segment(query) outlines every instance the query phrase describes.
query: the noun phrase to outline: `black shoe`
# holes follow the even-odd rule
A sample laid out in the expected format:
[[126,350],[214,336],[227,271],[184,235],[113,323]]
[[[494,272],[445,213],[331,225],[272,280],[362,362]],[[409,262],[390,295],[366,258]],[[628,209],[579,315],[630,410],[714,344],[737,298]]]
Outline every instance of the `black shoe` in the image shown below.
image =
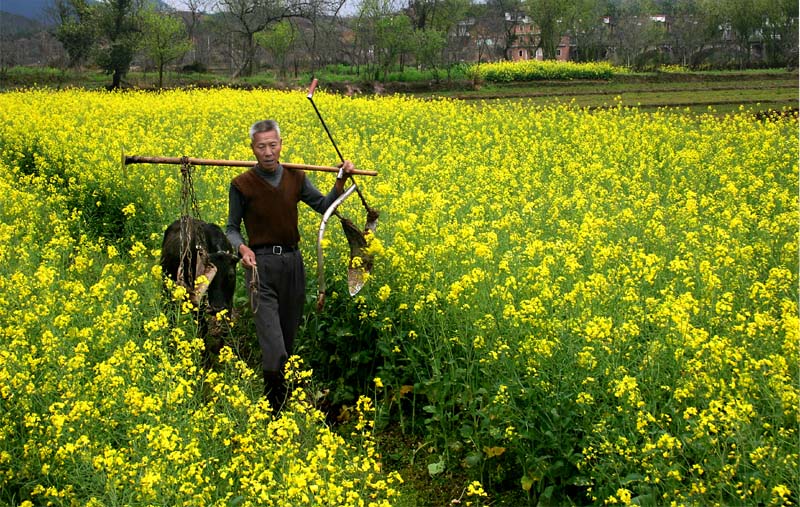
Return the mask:
[[273,410],[273,414],[278,414],[283,406],[287,399],[287,390],[284,377],[281,372],[264,371],[264,394]]

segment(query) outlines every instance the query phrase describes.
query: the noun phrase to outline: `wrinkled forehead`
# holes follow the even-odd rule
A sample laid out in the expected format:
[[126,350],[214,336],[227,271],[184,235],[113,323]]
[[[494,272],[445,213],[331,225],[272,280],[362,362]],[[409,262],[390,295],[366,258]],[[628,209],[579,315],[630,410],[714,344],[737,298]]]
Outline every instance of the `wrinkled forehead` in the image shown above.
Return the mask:
[[258,132],[254,134],[252,142],[253,145],[278,144],[282,141],[276,130],[269,130],[271,131]]

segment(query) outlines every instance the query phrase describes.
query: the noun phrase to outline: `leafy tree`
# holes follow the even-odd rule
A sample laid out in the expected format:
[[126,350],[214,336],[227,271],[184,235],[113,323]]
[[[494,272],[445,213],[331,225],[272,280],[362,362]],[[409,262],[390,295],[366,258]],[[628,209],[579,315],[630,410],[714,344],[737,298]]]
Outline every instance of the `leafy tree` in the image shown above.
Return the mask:
[[606,28],[603,18],[608,12],[606,3],[595,0],[575,0],[570,6],[569,14],[567,23],[572,40],[575,45],[575,53],[570,55],[572,60],[581,61],[597,61],[605,58],[607,50],[605,40],[607,35]]
[[420,30],[433,29],[441,31],[446,31],[452,28],[456,23],[462,19],[470,5],[470,0],[410,0],[408,12],[415,30]]
[[414,32],[414,42],[413,40],[414,53],[417,63],[433,70],[434,79],[438,82],[439,78],[438,70],[442,62],[442,54],[447,42],[447,34],[443,32],[432,29],[426,30],[418,30]]
[[55,36],[61,43],[67,53],[69,59],[68,66],[73,67],[79,66],[88,59],[95,41],[96,35],[95,25],[92,18],[92,9],[87,0],[55,0],[53,7],[56,19]]
[[355,35],[353,42],[355,62],[359,76],[361,72],[361,65],[365,66],[367,74],[375,73],[375,79],[379,79],[379,71],[376,64],[378,60],[381,43],[378,39],[378,24],[382,19],[392,16],[397,10],[391,0],[362,0],[357,8],[357,14],[353,24]]
[[541,48],[544,59],[555,59],[558,46],[561,38],[566,32],[567,25],[566,20],[568,13],[569,3],[562,0],[526,0],[525,5],[526,11],[532,19],[534,24],[538,27],[540,34],[538,46]]
[[785,66],[789,68],[797,68],[798,64],[798,6],[796,0],[776,0],[768,6],[767,19],[763,31],[763,37],[767,64],[773,66]]
[[609,39],[613,55],[619,63],[638,69],[643,68],[647,63],[647,52],[651,49],[660,47],[665,37],[665,28],[662,23],[656,22],[651,19],[651,14],[655,13],[655,8],[649,0],[622,0],[610,3],[609,8],[611,23]]
[[274,25],[272,28],[255,34],[255,39],[257,44],[267,50],[273,57],[278,65],[281,77],[285,77],[287,72],[287,58],[290,51],[294,46],[298,38],[298,31],[292,23],[288,20],[284,20]]
[[736,49],[736,63],[741,69],[751,64],[751,43],[762,33],[764,28],[769,23],[768,16],[773,0],[699,0],[702,9],[710,14],[712,19],[722,31],[729,31],[732,36],[733,42]]
[[[401,55],[410,50],[413,39],[413,32],[411,22],[408,16],[401,14],[396,14],[385,17],[379,20],[376,26],[376,38],[375,53],[379,69],[383,72],[383,80],[386,81],[389,69],[396,63]],[[376,79],[379,77],[376,71]]]
[[122,80],[129,70],[133,59],[140,47],[142,36],[142,21],[141,16],[143,0],[102,0],[93,6],[97,29],[98,43],[95,49],[95,59],[99,66],[112,76],[112,82],[109,88],[116,89],[120,87]]
[[163,87],[163,73],[165,65],[179,59],[188,52],[192,45],[188,37],[185,24],[182,20],[163,12],[148,9],[142,13],[142,23],[144,34],[142,48],[146,54],[157,65],[159,76],[159,88]]
[[[452,63],[460,60],[464,51],[464,45],[469,40],[459,34],[457,28],[459,23],[464,22],[471,5],[471,0],[410,0],[409,7],[406,11],[415,32],[416,41],[414,45],[425,61],[420,63],[431,65],[434,57],[439,61],[434,65],[434,71],[442,63]],[[437,56],[434,51],[441,42],[445,43]],[[419,47],[419,43],[423,43],[423,47]],[[439,73],[435,73],[437,80]]]
[[667,39],[668,44],[676,61],[682,65],[690,67],[696,67],[700,65],[704,49],[707,45],[712,44],[716,31],[712,26],[711,21],[708,15],[695,0],[674,0],[663,5],[663,13],[670,16],[670,29]]
[[402,13],[398,13],[391,0],[363,0],[359,6],[354,26],[356,36],[354,42],[358,59],[358,64],[367,64],[367,73],[374,73],[374,80],[380,80],[383,73],[383,81],[387,78],[389,69],[406,53],[412,49],[414,36],[412,23],[409,17]]

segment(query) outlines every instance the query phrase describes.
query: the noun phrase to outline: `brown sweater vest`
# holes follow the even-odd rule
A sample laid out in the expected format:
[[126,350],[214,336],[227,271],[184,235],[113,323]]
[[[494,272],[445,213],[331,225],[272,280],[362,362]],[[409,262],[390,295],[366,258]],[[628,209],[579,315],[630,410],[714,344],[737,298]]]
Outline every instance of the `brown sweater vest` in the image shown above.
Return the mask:
[[240,191],[244,198],[244,212],[243,219],[248,237],[248,244],[251,248],[263,245],[273,245],[296,246],[300,239],[298,228],[298,215],[297,204],[300,200],[301,191],[305,176],[303,171],[284,170],[278,187],[274,187],[265,181],[254,168],[233,178],[232,184]]

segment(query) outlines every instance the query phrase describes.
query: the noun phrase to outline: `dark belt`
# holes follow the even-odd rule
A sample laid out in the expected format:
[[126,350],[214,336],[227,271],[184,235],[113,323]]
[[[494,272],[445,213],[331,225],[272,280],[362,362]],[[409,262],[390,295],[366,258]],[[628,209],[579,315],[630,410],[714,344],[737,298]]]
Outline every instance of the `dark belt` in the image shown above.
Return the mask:
[[264,253],[277,255],[281,255],[284,253],[290,253],[295,252],[299,249],[295,246],[275,245],[259,245],[251,248],[255,253]]

